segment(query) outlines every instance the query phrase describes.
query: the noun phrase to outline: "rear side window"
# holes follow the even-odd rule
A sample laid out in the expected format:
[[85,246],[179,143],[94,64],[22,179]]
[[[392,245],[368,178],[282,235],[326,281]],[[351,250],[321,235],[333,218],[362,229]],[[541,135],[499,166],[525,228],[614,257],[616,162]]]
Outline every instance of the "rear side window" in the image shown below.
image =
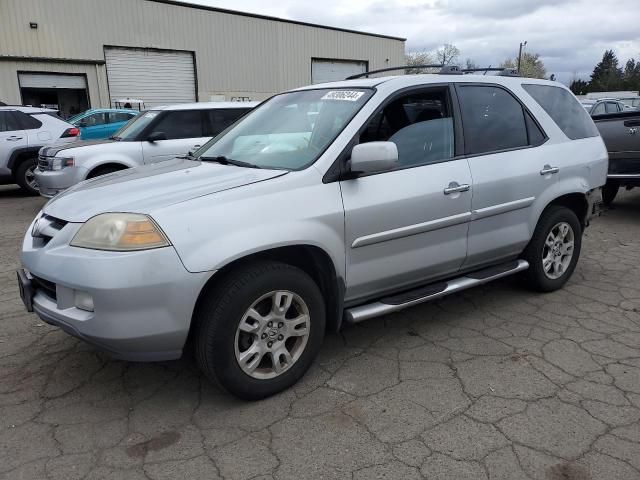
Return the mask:
[[27,130],[39,129],[42,125],[42,122],[41,122],[32,116],[26,114],[22,112],[16,111],[14,114],[22,129]]
[[204,137],[203,118],[203,110],[187,110],[183,111],[169,111],[160,119],[153,129],[152,133],[156,133],[160,132],[165,133],[168,140],[174,139],[195,138]]
[[0,111],[0,132],[7,132],[11,131],[22,130],[22,129],[18,122],[16,117],[14,116],[14,112],[8,111]]
[[115,123],[126,122],[130,120],[136,114],[132,114],[124,112],[111,112],[108,114],[109,118],[109,123]]
[[459,91],[465,142],[465,152],[470,155],[474,155],[518,148],[526,147],[530,145],[528,136],[525,112],[520,104],[510,93],[503,89],[495,86],[461,85]]
[[216,136],[224,130],[249,111],[249,109],[244,109],[238,108],[236,109],[217,109],[205,111],[206,119],[204,135],[202,136],[209,136],[213,137]]
[[[575,97],[568,91],[563,88],[547,85],[542,85],[524,84],[523,87],[546,112],[554,121],[567,137],[573,140],[598,136],[599,132],[589,115]],[[599,104],[593,114],[599,113],[597,109],[603,104]]]

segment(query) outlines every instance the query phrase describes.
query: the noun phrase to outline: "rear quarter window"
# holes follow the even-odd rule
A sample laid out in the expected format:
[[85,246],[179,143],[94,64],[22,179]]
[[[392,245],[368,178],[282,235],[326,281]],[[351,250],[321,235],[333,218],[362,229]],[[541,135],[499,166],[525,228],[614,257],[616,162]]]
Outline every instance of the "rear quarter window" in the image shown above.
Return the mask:
[[598,136],[599,133],[591,118],[585,109],[571,93],[563,88],[547,85],[523,84],[522,87],[545,111],[554,121],[567,137],[573,140]]

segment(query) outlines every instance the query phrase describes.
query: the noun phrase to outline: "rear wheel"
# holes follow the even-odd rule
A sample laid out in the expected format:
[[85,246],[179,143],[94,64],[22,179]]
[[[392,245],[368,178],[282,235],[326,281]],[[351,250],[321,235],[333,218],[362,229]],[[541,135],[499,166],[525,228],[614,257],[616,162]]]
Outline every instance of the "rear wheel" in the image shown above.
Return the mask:
[[541,216],[532,238],[524,253],[524,258],[530,265],[528,270],[524,272],[525,277],[531,287],[539,291],[548,292],[561,288],[571,276],[576,266],[581,250],[582,228],[575,213],[568,208],[561,206],[551,206],[546,209]]
[[616,182],[607,182],[602,189],[602,193],[603,203],[608,206],[612,204],[618,193],[619,189],[619,184]]
[[307,274],[298,268],[283,263],[266,261],[245,266],[227,275],[206,295],[195,315],[196,329],[194,338],[196,359],[205,375],[236,396],[246,399],[259,399],[272,395],[293,385],[307,371],[320,348],[324,336],[325,324],[325,311],[323,298],[319,288]]
[[35,170],[37,167],[37,160],[34,156],[33,158],[28,158],[21,161],[15,170],[14,175],[16,183],[27,193],[30,195],[39,195],[39,190],[37,182],[35,178]]

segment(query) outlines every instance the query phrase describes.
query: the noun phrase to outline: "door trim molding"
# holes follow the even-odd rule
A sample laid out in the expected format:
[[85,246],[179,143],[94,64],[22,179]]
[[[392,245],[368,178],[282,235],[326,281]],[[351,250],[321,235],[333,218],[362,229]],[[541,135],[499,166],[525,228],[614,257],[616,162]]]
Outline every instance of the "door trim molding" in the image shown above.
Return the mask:
[[472,212],[466,212],[426,222],[420,223],[359,237],[354,240],[351,246],[353,248],[357,248],[415,235],[468,222],[472,217]]
[[533,204],[535,200],[534,196],[525,198],[492,206],[474,210],[471,212],[472,220],[473,221],[505,213],[512,211],[526,208]]

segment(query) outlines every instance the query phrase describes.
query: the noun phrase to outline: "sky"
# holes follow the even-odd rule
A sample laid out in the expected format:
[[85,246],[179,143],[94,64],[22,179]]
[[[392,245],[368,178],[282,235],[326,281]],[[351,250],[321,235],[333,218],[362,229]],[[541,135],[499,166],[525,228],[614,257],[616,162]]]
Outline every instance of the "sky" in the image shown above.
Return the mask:
[[357,30],[407,38],[406,51],[434,50],[445,43],[453,43],[461,50],[460,65],[468,58],[481,66],[496,65],[508,58],[517,56],[520,42],[528,41],[524,51],[540,54],[549,74],[555,73],[558,80],[568,83],[574,77],[587,79],[606,49],[613,49],[623,65],[630,57],[640,61],[640,0],[319,0],[187,0],[193,3]]

